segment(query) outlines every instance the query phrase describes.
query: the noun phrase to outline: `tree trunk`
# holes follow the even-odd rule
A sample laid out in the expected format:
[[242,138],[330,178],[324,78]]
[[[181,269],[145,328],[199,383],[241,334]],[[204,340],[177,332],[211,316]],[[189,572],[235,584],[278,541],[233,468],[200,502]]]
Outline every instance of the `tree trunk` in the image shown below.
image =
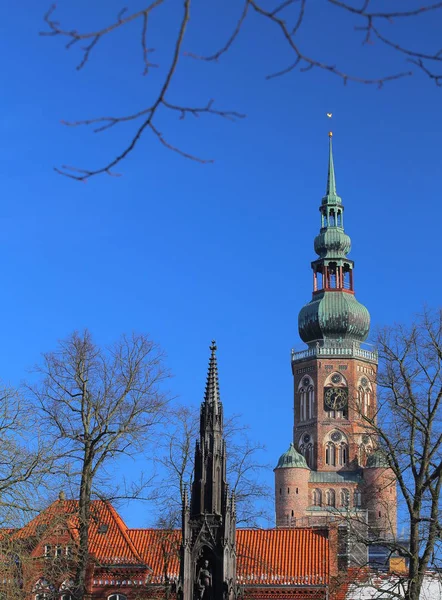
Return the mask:
[[90,449],[87,447],[85,451],[85,457],[81,480],[80,492],[78,509],[79,527],[79,543],[78,554],[75,577],[75,585],[74,600],[83,600],[86,593],[86,576],[89,560],[89,535],[90,513],[91,495],[92,473],[92,459]]

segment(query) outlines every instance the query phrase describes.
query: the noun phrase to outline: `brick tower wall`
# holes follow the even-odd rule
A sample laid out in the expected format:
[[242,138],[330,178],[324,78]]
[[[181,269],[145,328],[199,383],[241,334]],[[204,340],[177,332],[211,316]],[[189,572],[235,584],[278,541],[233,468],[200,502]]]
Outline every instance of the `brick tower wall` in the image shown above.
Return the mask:
[[368,520],[370,526],[381,531],[388,536],[396,536],[397,530],[397,498],[396,479],[391,469],[387,468],[366,468],[363,472],[364,481],[363,492],[363,503],[368,512]]
[[278,468],[274,470],[275,474],[275,495],[276,527],[287,527],[294,523],[294,519],[305,516],[307,507],[309,506],[309,499],[308,484],[310,473],[310,469],[300,468],[293,468]]

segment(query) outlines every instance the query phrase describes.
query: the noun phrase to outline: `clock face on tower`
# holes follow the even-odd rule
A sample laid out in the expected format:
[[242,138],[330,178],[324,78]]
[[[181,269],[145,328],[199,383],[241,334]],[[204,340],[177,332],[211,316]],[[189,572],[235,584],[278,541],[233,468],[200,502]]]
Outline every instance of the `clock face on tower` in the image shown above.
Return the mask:
[[341,387],[328,387],[324,389],[324,404],[325,410],[341,410],[347,406],[348,400],[348,389]]

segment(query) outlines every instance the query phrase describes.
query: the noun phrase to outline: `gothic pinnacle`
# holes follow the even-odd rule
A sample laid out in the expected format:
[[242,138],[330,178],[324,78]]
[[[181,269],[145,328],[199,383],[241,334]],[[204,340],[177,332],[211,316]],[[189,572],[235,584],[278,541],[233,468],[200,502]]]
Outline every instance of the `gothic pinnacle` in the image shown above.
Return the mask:
[[205,392],[205,397],[204,401],[206,404],[213,405],[214,410],[214,414],[218,414],[219,393],[218,372],[216,352],[217,348],[215,340],[212,340],[210,348],[211,352]]

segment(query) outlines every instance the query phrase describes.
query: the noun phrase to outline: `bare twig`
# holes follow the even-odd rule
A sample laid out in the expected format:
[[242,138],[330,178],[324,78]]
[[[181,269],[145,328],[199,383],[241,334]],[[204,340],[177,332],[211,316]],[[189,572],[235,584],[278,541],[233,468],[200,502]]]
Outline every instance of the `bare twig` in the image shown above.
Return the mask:
[[[120,124],[138,121],[138,126],[123,149],[115,157],[102,167],[94,169],[82,169],[64,166],[55,170],[59,173],[77,180],[84,181],[98,174],[118,175],[112,170],[133,151],[146,130],[150,129],[161,144],[184,157],[203,163],[210,163],[214,161],[197,157],[173,145],[164,138],[156,121],[160,108],[178,113],[182,120],[189,114],[196,117],[206,113],[233,121],[245,117],[241,112],[213,109],[213,101],[202,107],[182,106],[180,102],[169,102],[170,87],[176,72],[190,15],[191,0],[182,0],[184,9],[173,44],[171,64],[166,68],[163,82],[156,93],[151,105],[133,113],[117,117],[100,117],[92,119],[64,122],[68,126],[92,126],[94,133],[100,133]],[[183,53],[187,56],[209,62],[216,62],[230,51],[242,30],[247,19],[252,12],[263,20],[273,25],[285,42],[291,57],[288,61],[288,66],[267,75],[267,80],[289,74],[299,68],[300,73],[316,69],[323,70],[341,79],[345,85],[351,82],[382,88],[384,84],[412,75],[412,70],[404,70],[378,77],[370,78],[347,72],[340,66],[314,56],[303,49],[298,36],[304,22],[306,12],[309,7],[307,0],[277,0],[271,8],[261,0],[242,0],[241,14],[234,20],[231,32],[224,44],[217,51],[206,55],[189,52]],[[413,18],[442,9],[442,1],[402,10],[380,12],[370,10],[371,0],[363,0],[360,8],[342,0],[324,0],[336,9],[350,13],[359,20],[354,29],[364,32],[364,44],[372,44],[377,40],[390,49],[406,56],[409,65],[413,65],[438,85],[442,86],[442,76],[432,70],[431,63],[442,62],[442,50],[432,53],[411,49],[393,41],[388,33],[380,30],[379,25],[383,23],[391,24],[398,19]],[[133,22],[139,22],[141,26],[141,43],[143,66],[143,75],[147,75],[151,67],[159,66],[150,62],[149,56],[154,49],[148,47],[148,28],[151,16],[155,9],[165,4],[167,0],[153,0],[142,9],[131,14],[124,8],[119,11],[115,20],[105,27],[85,32],[64,28],[54,19],[55,5],[50,8],[44,18],[49,30],[40,33],[46,36],[59,36],[67,39],[66,48],[70,48],[82,40],[87,44],[81,48],[82,56],[76,68],[80,70],[87,64],[94,49],[105,36]]]

